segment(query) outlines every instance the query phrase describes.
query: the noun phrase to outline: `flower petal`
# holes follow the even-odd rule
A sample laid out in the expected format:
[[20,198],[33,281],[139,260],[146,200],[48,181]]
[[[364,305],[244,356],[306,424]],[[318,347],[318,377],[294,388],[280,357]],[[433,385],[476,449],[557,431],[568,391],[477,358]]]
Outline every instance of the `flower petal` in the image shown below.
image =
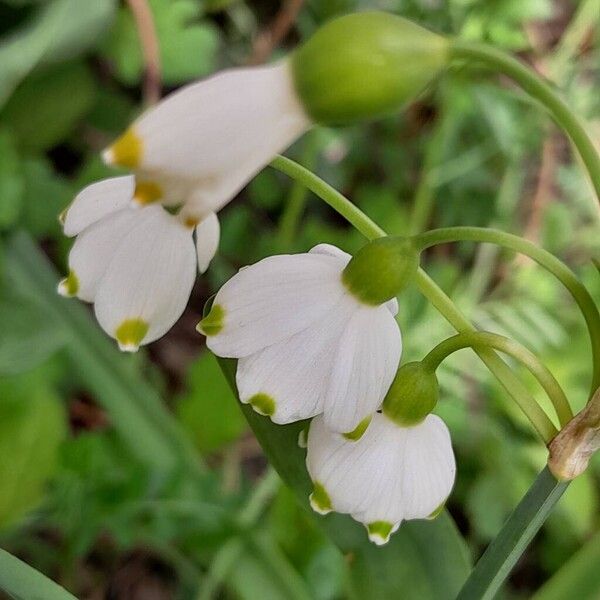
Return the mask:
[[178,176],[192,182],[196,188],[208,188],[212,193],[205,196],[197,195],[198,216],[217,210],[245,185],[250,178],[274,156],[289,145],[311,125],[301,105],[294,89],[289,61],[267,66],[229,70],[179,90],[142,115],[133,126],[105,155],[108,161],[119,163],[119,150],[123,147],[127,166],[134,168],[147,179],[155,178],[159,184],[161,176]]
[[419,425],[408,428],[399,427],[384,415],[376,412],[368,429],[357,441],[350,441],[339,434],[330,431],[322,417],[313,419],[308,435],[307,467],[312,480],[319,486],[320,496],[328,498],[332,509],[350,515],[367,526],[370,538],[376,543],[384,543],[402,520],[428,517],[446,500],[453,486],[455,475],[455,461],[447,428],[438,416],[430,415]]
[[449,432],[442,419],[435,415],[429,415],[423,422],[416,426],[402,430],[406,437],[405,456],[402,482],[404,513],[404,519],[426,518],[430,515],[445,502],[451,491],[454,483],[456,468]]
[[117,249],[98,288],[95,305],[95,311],[99,322],[108,334],[118,339],[123,350],[136,350],[141,343],[146,344],[162,336],[181,315],[189,298],[195,278],[196,268],[196,259],[191,230],[181,225],[178,220],[158,205],[138,209],[140,219]]
[[240,400],[245,403],[254,404],[256,397],[267,396],[272,399],[272,410],[269,415],[275,423],[284,424],[312,417],[323,412],[333,363],[340,340],[355,304],[349,297],[341,300],[334,310],[330,311],[310,326],[290,337],[251,355],[239,359],[236,377]]
[[220,226],[218,218],[215,213],[210,213],[197,225],[195,230],[196,238],[196,248],[198,265],[198,269],[201,274],[206,271],[218,248],[220,235]]
[[[199,330],[208,335],[207,345],[217,356],[239,358],[244,357],[285,339],[306,328],[329,312],[347,293],[341,281],[339,265],[331,257],[311,254],[272,256],[241,270],[222,287],[215,298],[211,312],[199,325]],[[213,322],[215,313],[219,313],[218,323]]]
[[127,208],[106,216],[102,219],[88,227],[78,235],[70,252],[68,261],[71,275],[75,277],[78,284],[75,293],[80,299],[89,302],[94,300],[98,286],[114,254],[119,246],[139,219],[139,211],[132,208]]
[[386,306],[374,307],[359,306],[352,316],[338,345],[338,351],[334,362],[327,394],[325,416],[328,427],[337,432],[349,432],[355,429],[362,420],[378,409],[389,388],[397,370],[402,350],[401,334],[396,322]]
[[64,232],[68,236],[73,236],[78,234],[88,227],[110,214],[128,206],[132,199],[135,182],[133,176],[129,175],[106,179],[95,183],[88,186],[81,191],[62,215]]

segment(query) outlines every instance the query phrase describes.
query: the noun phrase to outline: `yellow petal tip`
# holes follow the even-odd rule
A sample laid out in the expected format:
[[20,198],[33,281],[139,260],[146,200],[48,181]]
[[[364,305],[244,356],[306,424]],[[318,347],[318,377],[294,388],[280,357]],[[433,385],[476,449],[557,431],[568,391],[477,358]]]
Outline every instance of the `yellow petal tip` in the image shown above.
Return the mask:
[[143,146],[141,138],[135,132],[133,128],[129,128],[125,133],[114,142],[115,143],[102,152],[102,158],[106,164],[120,166],[133,169],[137,168],[141,163],[143,151]]

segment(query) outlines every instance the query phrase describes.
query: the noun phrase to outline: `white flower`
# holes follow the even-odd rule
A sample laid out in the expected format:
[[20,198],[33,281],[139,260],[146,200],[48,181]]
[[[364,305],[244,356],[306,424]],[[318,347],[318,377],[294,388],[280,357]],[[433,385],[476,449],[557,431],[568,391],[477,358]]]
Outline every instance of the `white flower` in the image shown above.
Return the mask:
[[103,155],[107,163],[120,165],[132,169],[136,176],[135,199],[142,204],[159,201],[168,206],[183,205],[181,214],[184,221],[200,221],[208,212],[216,212],[225,204],[262,168],[279,152],[286,148],[311,125],[294,90],[290,62],[284,61],[269,66],[229,70],[180,89],[143,114]]
[[[186,227],[160,205],[144,207],[132,206],[134,176],[124,176],[104,180],[91,185],[81,191],[62,217],[65,235],[77,237],[69,255],[69,275],[59,284],[58,292],[66,296],[76,296],[85,301],[94,303],[95,313],[100,324],[107,333],[116,339],[122,350],[131,351],[164,335],[181,315],[188,301],[196,275],[196,264],[202,273],[216,252],[219,236],[219,224],[216,215],[210,214],[194,228]],[[196,248],[193,239],[194,230],[196,237]]]
[[237,383],[240,399],[277,423],[287,423],[308,418],[323,413],[328,426],[338,432],[350,432],[379,407],[394,377],[401,354],[401,335],[394,317],[398,309],[395,300],[379,306],[366,305],[352,295],[342,281],[342,272],[351,257],[333,246],[319,245],[308,253],[270,257],[243,269],[222,287],[216,296],[210,313],[199,325],[199,330],[207,336],[207,346],[218,356],[238,358]]
[[455,479],[455,462],[448,429],[440,418],[430,414],[420,423],[412,427],[401,427],[381,413],[375,413],[365,433],[358,440],[350,440],[344,436],[330,431],[321,417],[312,420],[309,431],[306,462],[315,490],[310,498],[312,508],[323,515],[332,511],[348,514],[366,526],[370,540],[379,545],[387,542],[391,534],[396,531],[403,520],[430,518],[436,516],[450,493]]

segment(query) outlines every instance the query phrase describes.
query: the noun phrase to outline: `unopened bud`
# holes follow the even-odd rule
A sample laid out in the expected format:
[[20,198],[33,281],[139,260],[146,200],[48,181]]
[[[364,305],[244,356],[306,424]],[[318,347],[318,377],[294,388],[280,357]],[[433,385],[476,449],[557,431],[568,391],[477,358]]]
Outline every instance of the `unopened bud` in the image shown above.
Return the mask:
[[418,425],[432,412],[436,405],[439,397],[439,386],[435,373],[421,362],[410,362],[400,367],[384,400],[383,407],[383,412],[387,417],[403,427]]
[[381,12],[364,12],[344,16],[327,23],[293,54],[293,72],[296,89],[308,114],[319,124],[340,124],[381,116],[395,111],[408,101],[413,99],[448,65],[449,45],[445,38],[401,17]]

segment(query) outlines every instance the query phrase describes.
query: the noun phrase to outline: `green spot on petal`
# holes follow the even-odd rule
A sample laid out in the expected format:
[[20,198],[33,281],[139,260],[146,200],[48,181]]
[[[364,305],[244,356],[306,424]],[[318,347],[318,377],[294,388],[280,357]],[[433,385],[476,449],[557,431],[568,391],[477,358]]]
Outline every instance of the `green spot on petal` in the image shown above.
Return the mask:
[[273,398],[268,395],[263,393],[258,393],[260,394],[256,394],[249,399],[249,404],[253,407],[255,411],[262,415],[267,416],[272,416],[275,412],[276,404]]
[[365,432],[371,421],[372,417],[368,416],[360,422],[356,428],[353,431],[342,434],[345,438],[351,441],[356,441],[360,439]]
[[76,295],[79,289],[79,282],[78,278],[73,270],[70,270],[68,276],[61,281],[58,287],[58,290],[60,294],[66,297],[71,297]]
[[199,332],[207,336],[216,335],[223,329],[225,312],[222,306],[214,303],[209,313],[199,322],[197,329]]
[[136,351],[146,335],[148,331],[149,327],[148,323],[139,318],[131,318],[123,321],[115,331],[115,336],[121,350],[131,352]]
[[368,535],[370,540],[379,545],[385,544],[388,541],[393,529],[393,524],[386,521],[377,521],[367,524]]
[[311,507],[317,512],[321,514],[326,514],[332,511],[333,509],[330,497],[322,484],[318,482],[314,482],[314,491],[310,494],[309,499]]
[[429,515],[426,517],[428,520],[432,520],[439,516],[440,514],[443,510],[445,506],[445,501],[444,501]]

